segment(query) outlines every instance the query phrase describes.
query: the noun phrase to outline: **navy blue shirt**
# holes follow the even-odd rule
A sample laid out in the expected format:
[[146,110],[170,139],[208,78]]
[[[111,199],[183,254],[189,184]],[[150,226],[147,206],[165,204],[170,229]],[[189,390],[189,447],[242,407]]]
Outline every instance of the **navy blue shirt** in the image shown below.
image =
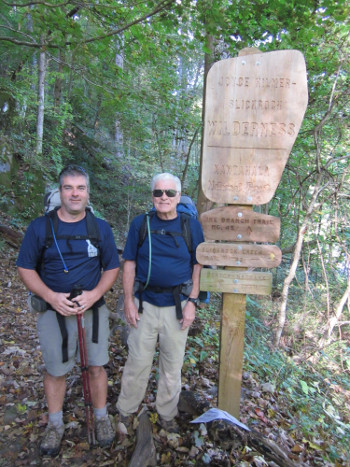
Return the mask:
[[[104,271],[117,268],[120,266],[117,250],[111,228],[106,221],[96,217],[100,234],[100,244],[99,253],[89,240],[56,239],[63,258],[69,272],[65,274],[63,263],[59,255],[55,242],[44,252],[42,268],[38,271],[43,282],[51,289],[56,292],[70,293],[74,284],[81,284],[83,290],[91,290],[96,287],[101,277],[101,266]],[[16,264],[21,268],[36,270],[40,261],[45,243],[46,227],[46,217],[42,216],[31,222],[25,234]],[[76,222],[69,223],[58,220],[57,238],[61,235],[87,235],[86,218]]]
[[[197,263],[195,252],[198,245],[204,241],[202,228],[198,220],[194,218],[190,218],[190,226],[192,237],[192,255],[189,251],[182,235],[176,236],[176,240],[170,235],[163,235],[159,233],[151,233],[151,273],[149,285],[165,288],[172,287],[183,283],[192,278],[192,273],[193,265]],[[129,231],[123,257],[126,260],[136,261],[137,278],[144,284],[147,280],[149,264],[149,241],[147,233],[145,240],[138,250],[137,247],[139,240],[139,231],[144,219],[144,214],[133,219]],[[159,231],[163,229],[168,232],[177,232],[181,234],[181,220],[179,214],[175,219],[169,220],[162,220],[156,214],[151,218],[150,225],[151,230]],[[158,293],[150,291],[146,289],[142,294],[142,299],[157,306],[170,306],[174,305],[174,300],[171,292]]]

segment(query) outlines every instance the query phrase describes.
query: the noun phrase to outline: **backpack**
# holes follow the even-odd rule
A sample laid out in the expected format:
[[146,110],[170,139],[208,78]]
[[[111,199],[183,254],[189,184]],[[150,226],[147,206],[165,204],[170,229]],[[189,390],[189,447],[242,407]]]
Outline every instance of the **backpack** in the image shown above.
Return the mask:
[[[180,215],[181,229],[181,234],[177,232],[171,232],[163,230],[159,231],[151,230],[151,234],[154,233],[159,233],[165,235],[169,235],[173,237],[176,244],[178,247],[178,244],[176,240],[176,236],[181,236],[183,237],[187,247],[190,254],[192,253],[192,238],[190,226],[190,217],[197,219],[198,217],[198,213],[195,205],[193,201],[189,196],[184,195],[180,197],[180,201],[177,207],[177,211]],[[140,228],[139,233],[138,250],[143,243],[146,237],[148,231],[147,222],[147,215],[150,222],[154,215],[156,211],[154,206],[149,212],[145,214],[143,221]]]

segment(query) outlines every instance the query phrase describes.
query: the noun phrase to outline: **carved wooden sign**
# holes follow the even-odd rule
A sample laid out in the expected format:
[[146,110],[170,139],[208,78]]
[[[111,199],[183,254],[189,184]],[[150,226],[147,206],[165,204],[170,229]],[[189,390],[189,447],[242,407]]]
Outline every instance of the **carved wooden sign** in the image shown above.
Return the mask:
[[274,242],[278,240],[280,233],[280,219],[276,217],[255,212],[249,209],[239,208],[232,206],[225,206],[208,211],[201,214],[200,219],[206,240],[242,241],[263,242]]
[[240,272],[229,270],[225,270],[219,269],[215,270],[211,269],[203,268],[201,272],[200,281],[200,289],[204,291],[212,291],[237,294],[247,294],[270,295],[272,288],[272,273],[252,272]]
[[202,186],[205,196],[212,201],[221,203],[251,205],[258,205],[266,203],[271,199],[277,187],[290,152],[299,131],[307,105],[308,98],[306,68],[304,58],[301,52],[294,50],[285,50],[241,56],[216,62],[208,72],[205,111],[203,151]]
[[197,260],[200,264],[207,265],[227,266],[250,267],[257,267],[270,268],[278,266],[281,262],[282,256],[281,250],[276,245],[269,245],[226,243],[210,243],[204,242],[197,246],[196,255]]

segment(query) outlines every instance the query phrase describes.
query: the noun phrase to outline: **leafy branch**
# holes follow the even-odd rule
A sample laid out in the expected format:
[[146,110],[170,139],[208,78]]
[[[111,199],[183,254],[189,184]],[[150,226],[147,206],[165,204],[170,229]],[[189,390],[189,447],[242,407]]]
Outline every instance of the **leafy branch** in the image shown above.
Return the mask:
[[[6,41],[18,45],[35,48],[43,48],[41,47],[59,49],[63,47],[74,45],[82,45],[102,40],[119,34],[133,26],[142,22],[150,18],[171,5],[176,0],[162,0],[153,10],[134,20],[128,23],[124,26],[117,29],[104,34],[81,41],[77,43],[70,41],[66,41],[63,45],[55,44],[47,42],[43,44],[36,42],[29,42],[17,39],[13,37],[0,36],[0,41]],[[17,33],[17,31],[1,24],[0,27],[5,29],[9,29]],[[64,4],[65,6],[68,2]]]

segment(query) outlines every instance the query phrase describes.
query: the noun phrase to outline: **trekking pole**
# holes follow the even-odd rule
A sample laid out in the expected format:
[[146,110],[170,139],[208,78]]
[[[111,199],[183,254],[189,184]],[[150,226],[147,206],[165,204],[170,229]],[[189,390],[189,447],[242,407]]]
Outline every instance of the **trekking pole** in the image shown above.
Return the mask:
[[82,373],[83,389],[85,408],[87,431],[88,441],[91,446],[95,444],[94,422],[92,401],[90,384],[89,377],[87,356],[86,343],[85,329],[84,324],[84,318],[81,314],[77,314],[77,322],[79,342],[80,358],[81,369]]

